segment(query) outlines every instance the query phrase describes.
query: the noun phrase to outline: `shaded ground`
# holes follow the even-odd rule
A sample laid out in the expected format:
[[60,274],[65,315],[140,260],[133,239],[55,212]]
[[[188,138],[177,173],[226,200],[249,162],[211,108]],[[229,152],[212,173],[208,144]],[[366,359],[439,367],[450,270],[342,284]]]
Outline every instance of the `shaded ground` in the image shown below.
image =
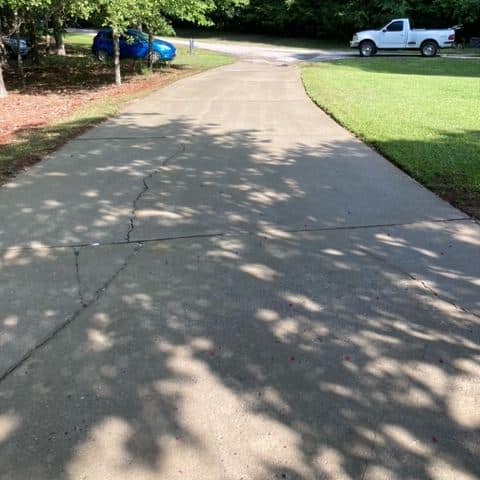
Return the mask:
[[17,66],[11,63],[5,70],[5,79],[10,95],[1,101],[2,113],[0,124],[0,183],[13,174],[35,163],[45,155],[83,130],[117,112],[124,102],[152,91],[196,72],[230,62],[228,58],[217,54],[197,52],[194,56],[184,55],[184,50],[180,50],[178,62],[171,67],[157,65],[153,74],[145,75],[146,68],[144,62],[124,61],[122,66],[123,72],[123,85],[117,88],[112,84],[113,76],[112,65],[99,63],[90,56],[88,46],[91,42],[91,38],[87,37],[68,46],[69,55],[65,57],[48,56],[42,57],[40,65],[33,65],[27,61],[25,67],[27,89],[19,92],[18,87],[21,83]]
[[0,296],[1,300],[0,331],[0,476],[1,480],[154,479],[288,480],[475,479],[480,475],[480,357],[479,318],[480,226],[430,193],[344,130],[305,98],[297,68],[244,62],[186,79],[129,106],[121,115],[87,132],[0,190]]
[[43,127],[59,120],[94,101],[133,94],[145,89],[153,89],[171,81],[173,77],[179,77],[179,72],[174,69],[167,68],[152,76],[138,76],[133,64],[125,72],[124,84],[119,88],[112,85],[112,67],[84,58],[68,57],[59,59],[53,57],[48,59],[47,65],[43,65],[39,67],[26,66],[25,71],[28,88],[24,92],[14,89],[20,82],[18,73],[15,67],[11,66],[6,70],[6,82],[10,91],[8,97],[2,101],[2,122],[0,126],[0,145],[5,145],[13,141],[18,133],[26,129]]

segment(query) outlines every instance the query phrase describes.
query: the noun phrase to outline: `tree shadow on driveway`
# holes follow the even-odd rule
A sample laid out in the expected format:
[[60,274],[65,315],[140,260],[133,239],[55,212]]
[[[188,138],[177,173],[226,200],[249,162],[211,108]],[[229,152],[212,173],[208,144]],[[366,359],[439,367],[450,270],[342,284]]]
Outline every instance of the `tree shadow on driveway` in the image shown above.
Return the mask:
[[[286,479],[473,478],[479,475],[479,323],[478,310],[478,226],[454,211],[352,138],[331,145],[326,137],[308,145],[299,138],[293,146],[282,137],[268,138],[253,130],[215,134],[216,124],[200,126],[184,117],[159,128],[131,124],[127,114],[114,128],[95,129],[12,183],[3,198],[6,218],[15,207],[22,217],[15,234],[2,229],[2,299],[7,298],[0,321],[8,336],[1,349],[18,341],[16,328],[28,319],[35,341],[49,339],[35,331],[35,320],[50,311],[59,312],[55,336],[34,352],[0,384],[0,479],[153,478]],[[43,285],[32,276],[40,266],[56,271]],[[75,304],[59,304],[59,286],[69,291]],[[380,181],[393,175],[403,194]],[[49,294],[28,302],[32,287]],[[75,312],[73,320],[62,328],[63,314]],[[379,165],[373,173],[361,167],[371,161]],[[396,217],[386,225],[384,214],[395,210]],[[51,248],[54,239],[63,247]]]

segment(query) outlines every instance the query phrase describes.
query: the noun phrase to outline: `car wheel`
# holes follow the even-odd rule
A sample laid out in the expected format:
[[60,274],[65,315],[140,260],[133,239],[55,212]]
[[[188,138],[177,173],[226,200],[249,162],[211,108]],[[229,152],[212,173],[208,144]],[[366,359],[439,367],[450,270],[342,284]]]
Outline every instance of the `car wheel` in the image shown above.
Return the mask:
[[7,57],[9,59],[15,59],[16,57],[16,55],[14,51],[9,47],[5,47],[6,58]]
[[422,44],[421,49],[421,55],[425,57],[435,57],[438,51],[438,47],[437,44],[433,41],[427,41]]
[[360,56],[365,57],[369,57],[375,54],[376,52],[376,48],[375,44],[371,41],[370,40],[366,40],[360,43],[359,50]]
[[103,49],[101,49],[96,52],[96,58],[101,62],[105,62],[107,61],[109,56],[107,51]]

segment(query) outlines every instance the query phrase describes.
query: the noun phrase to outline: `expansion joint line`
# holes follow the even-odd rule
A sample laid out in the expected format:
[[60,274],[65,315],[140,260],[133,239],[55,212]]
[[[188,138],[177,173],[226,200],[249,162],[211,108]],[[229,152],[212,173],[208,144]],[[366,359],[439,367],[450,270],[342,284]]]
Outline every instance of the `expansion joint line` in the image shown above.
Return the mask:
[[[165,242],[178,240],[221,237],[248,237],[257,236],[261,237],[266,234],[261,231],[248,231],[240,232],[218,231],[219,232],[165,236],[131,240],[114,240],[102,242],[94,241],[86,241],[75,243],[55,244],[35,246],[17,246],[0,248],[0,252],[4,252],[44,250],[50,250],[72,248],[80,249],[89,247],[112,246],[161,242]],[[291,234],[302,233],[306,233],[327,232],[365,230],[407,226],[414,225],[419,222],[406,222],[402,223],[392,223],[344,226],[321,227],[315,228],[306,227],[300,228],[291,228],[279,229],[287,233]],[[460,222],[472,222],[472,219],[465,217],[459,217],[429,221],[435,224],[444,224]],[[279,237],[278,241],[282,240]]]

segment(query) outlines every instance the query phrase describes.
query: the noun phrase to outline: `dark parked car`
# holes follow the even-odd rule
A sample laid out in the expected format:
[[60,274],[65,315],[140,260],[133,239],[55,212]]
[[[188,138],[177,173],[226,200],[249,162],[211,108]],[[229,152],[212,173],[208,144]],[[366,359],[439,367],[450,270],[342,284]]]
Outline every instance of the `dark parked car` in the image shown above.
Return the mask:
[[[6,50],[7,56],[12,58],[16,57],[18,53],[17,42],[16,37],[7,36],[3,36],[2,40]],[[19,41],[20,47],[20,53],[22,57],[26,57],[29,53],[30,49],[26,40],[21,37]]]
[[[148,57],[148,36],[140,31],[129,29],[126,33],[120,37],[120,57],[124,58],[141,59],[146,60]],[[106,61],[109,57],[113,57],[113,39],[111,30],[102,30],[95,36],[92,47],[92,52],[99,61]],[[155,38],[152,45],[154,62],[161,61],[170,61],[174,59],[176,55],[176,49],[172,44]]]

